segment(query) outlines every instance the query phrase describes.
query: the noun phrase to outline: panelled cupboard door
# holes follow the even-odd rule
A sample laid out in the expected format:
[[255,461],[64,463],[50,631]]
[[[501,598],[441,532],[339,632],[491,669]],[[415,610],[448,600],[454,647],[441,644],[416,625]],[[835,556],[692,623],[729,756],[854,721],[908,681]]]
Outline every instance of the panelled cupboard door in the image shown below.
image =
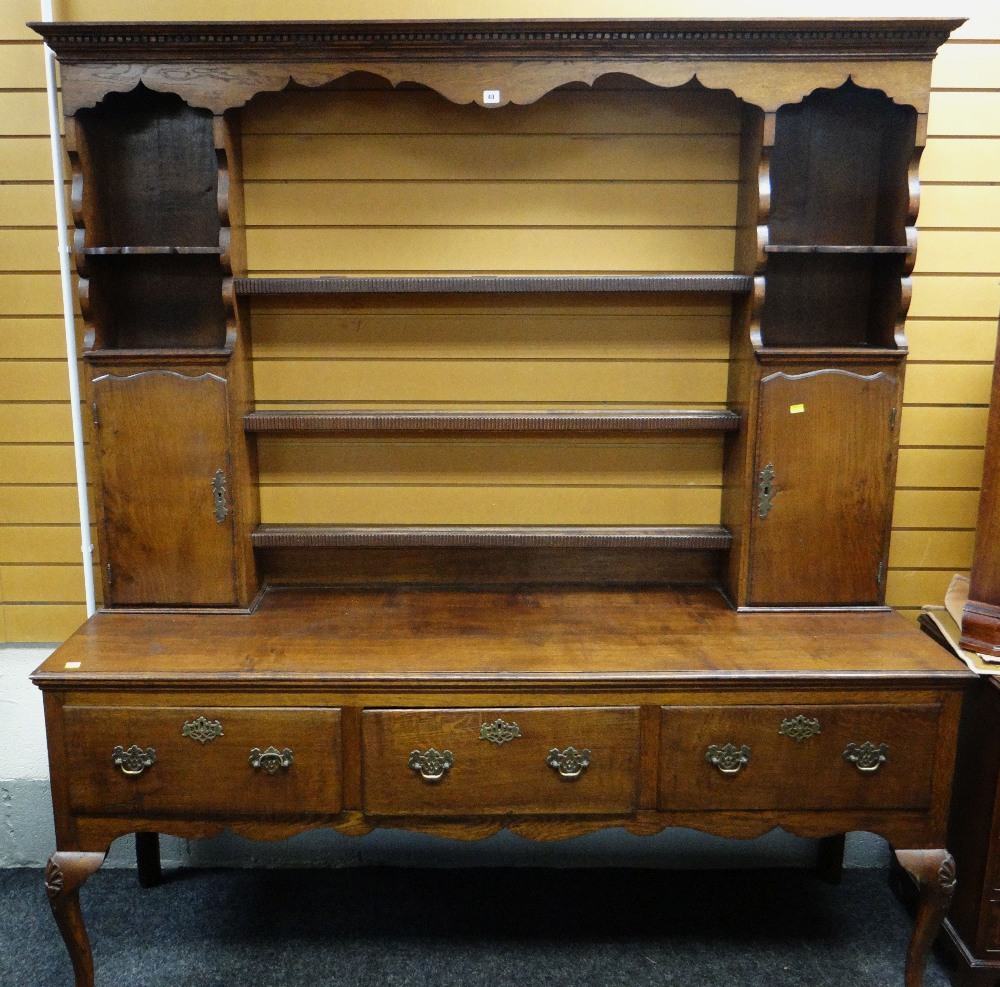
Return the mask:
[[234,524],[229,492],[226,488],[230,474],[227,434],[227,381],[210,373],[192,377],[165,370],[149,370],[126,376],[107,374],[94,379],[95,440],[104,523],[102,543],[106,606],[234,605],[236,593],[234,565]]
[[750,604],[754,606],[809,605],[870,605],[882,602],[896,458],[895,425],[899,380],[886,372],[864,375],[837,369],[823,369],[801,374],[775,373],[761,380],[755,492],[751,529]]

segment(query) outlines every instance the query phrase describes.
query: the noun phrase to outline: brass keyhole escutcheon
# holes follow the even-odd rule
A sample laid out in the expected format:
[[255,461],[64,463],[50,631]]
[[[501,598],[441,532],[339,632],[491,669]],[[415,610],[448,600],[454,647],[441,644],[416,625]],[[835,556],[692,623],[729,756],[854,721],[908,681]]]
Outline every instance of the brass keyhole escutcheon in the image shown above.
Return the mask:
[[819,720],[815,718],[809,718],[803,715],[799,715],[794,718],[783,720],[778,730],[779,735],[786,736],[800,743],[822,732]]
[[519,725],[515,722],[506,722],[501,717],[490,723],[482,723],[479,738],[500,746],[522,736]]
[[773,506],[775,473],[772,463],[767,463],[759,475],[757,486],[758,492],[757,510],[759,519],[764,519],[770,512]]

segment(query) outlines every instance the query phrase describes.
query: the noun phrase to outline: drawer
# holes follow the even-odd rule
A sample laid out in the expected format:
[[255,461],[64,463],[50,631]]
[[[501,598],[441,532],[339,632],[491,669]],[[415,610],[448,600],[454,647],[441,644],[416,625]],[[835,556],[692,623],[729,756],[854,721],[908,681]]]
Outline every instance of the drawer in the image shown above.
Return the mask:
[[[305,708],[231,708],[75,707],[65,707],[67,785],[73,811],[105,815],[124,815],[223,817],[250,815],[260,818],[339,813],[342,804],[340,710]],[[151,748],[156,757],[141,757]]]
[[364,809],[368,814],[458,816],[516,814],[622,814],[634,811],[637,796],[639,728],[637,707],[605,708],[367,710],[362,713]]
[[930,804],[940,709],[939,705],[845,705],[787,706],[665,707],[661,709],[659,800],[660,809],[737,810],[778,809],[797,810],[872,809],[926,809]]

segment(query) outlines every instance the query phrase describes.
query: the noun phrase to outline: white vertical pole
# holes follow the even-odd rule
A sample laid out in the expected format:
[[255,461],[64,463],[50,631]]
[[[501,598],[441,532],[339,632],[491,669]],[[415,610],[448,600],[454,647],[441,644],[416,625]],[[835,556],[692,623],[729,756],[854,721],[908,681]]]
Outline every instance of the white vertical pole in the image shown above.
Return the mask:
[[[71,270],[61,141],[60,136],[60,117],[55,76],[55,55],[48,46],[44,44],[46,79],[58,242],[72,422],[81,537],[81,546],[87,616],[91,616],[96,610],[89,508],[84,450],[83,425],[79,381]],[[49,23],[53,20],[51,0],[41,0],[42,20]]]

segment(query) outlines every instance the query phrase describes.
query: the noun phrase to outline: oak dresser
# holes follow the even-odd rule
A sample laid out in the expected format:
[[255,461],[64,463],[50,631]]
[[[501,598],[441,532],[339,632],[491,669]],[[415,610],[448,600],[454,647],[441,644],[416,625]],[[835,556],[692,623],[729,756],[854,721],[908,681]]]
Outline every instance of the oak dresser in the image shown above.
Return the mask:
[[[467,839],[506,829],[537,839],[561,838],[612,826],[647,835],[675,825],[743,839],[776,828],[823,839],[857,829],[883,834],[923,889],[904,978],[915,987],[956,879],[945,835],[961,705],[970,674],[884,604],[910,293],[931,60],[958,20],[34,24],[59,57],[69,157],[104,606],[34,674],[44,694],[57,840],[45,881],[80,987],[95,983],[77,892],[119,835],[139,833],[140,872],[155,880],[159,832],[197,839],[226,829],[265,840],[320,826],[355,835],[388,825]],[[254,273],[244,209],[245,105],[328,92],[342,115],[366,92],[418,103],[447,126],[513,128],[527,105],[557,116],[561,100],[607,99],[625,86],[619,128],[627,131],[629,98],[662,114],[674,132],[661,164],[682,247],[647,270],[604,270],[482,271]],[[314,406],[257,401],[252,323],[275,297],[320,308],[398,306],[410,298],[507,306],[533,332],[532,311],[549,304],[629,309],[641,305],[723,306],[730,324],[727,397],[714,406],[590,400],[556,407],[351,405],[335,392]],[[262,515],[258,460],[260,443],[348,441],[360,434],[385,440],[626,441],[635,436],[718,443],[718,514],[710,523],[682,524],[330,523]],[[732,123],[712,137],[686,137],[680,123],[721,114]],[[706,244],[726,241],[725,262],[706,261]],[[705,198],[684,199],[688,185],[709,181]]]

